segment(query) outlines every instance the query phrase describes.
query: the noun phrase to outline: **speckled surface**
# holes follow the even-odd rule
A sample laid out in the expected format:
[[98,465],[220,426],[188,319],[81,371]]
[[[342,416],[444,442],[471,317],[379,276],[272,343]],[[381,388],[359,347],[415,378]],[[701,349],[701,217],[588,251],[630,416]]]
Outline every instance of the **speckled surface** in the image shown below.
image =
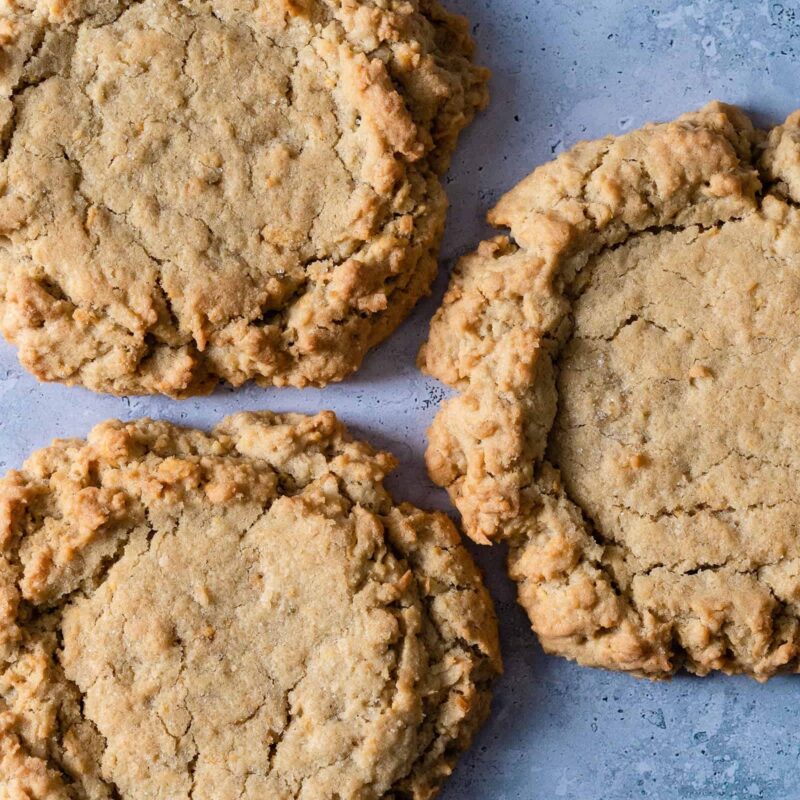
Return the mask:
[[[227,390],[197,401],[99,397],[82,390],[38,384],[19,368],[12,348],[0,344],[0,472],[20,464],[27,453],[57,436],[83,435],[94,423],[109,417],[157,416],[204,428],[234,410],[265,408],[305,411],[332,408],[359,434],[395,452],[403,464],[391,484],[397,496],[431,507],[449,508],[447,498],[430,484],[423,472],[424,434],[444,389],[416,372],[414,358],[454,257],[470,249],[488,229],[482,217],[495,198],[538,164],[580,139],[635,128],[648,119],[667,119],[715,97],[745,106],[761,124],[773,124],[800,105],[800,9],[787,2],[723,2],[665,3],[508,0],[446,0],[473,20],[481,60],[494,70],[491,107],[465,136],[448,180],[452,208],[436,292],[387,344],[375,351],[355,379],[320,391]],[[502,570],[501,549],[476,553],[487,574],[501,620],[506,673],[497,687],[493,716],[443,792],[443,800],[533,800],[537,798],[579,800],[755,798],[800,799],[800,736],[796,733],[798,679],[780,677],[763,686],[740,678],[679,676],[670,683],[656,684],[576,666],[541,654]]]

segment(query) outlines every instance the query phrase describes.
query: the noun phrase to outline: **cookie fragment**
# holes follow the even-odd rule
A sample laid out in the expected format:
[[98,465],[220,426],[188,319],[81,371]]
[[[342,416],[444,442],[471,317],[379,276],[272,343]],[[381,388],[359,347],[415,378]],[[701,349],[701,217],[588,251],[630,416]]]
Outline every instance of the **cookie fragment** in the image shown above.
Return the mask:
[[800,331],[800,235],[796,167],[800,160],[797,113],[771,132],[757,131],[740,109],[715,102],[675,121],[580,145],[535,171],[502,199],[488,217],[511,232],[483,244],[458,266],[420,357],[420,367],[460,390],[441,409],[431,430],[427,459],[432,478],[447,488],[476,542],[509,541],[509,571],[544,648],[585,663],[660,678],[683,668],[703,676],[711,671],[742,672],[762,679],[800,665],[800,511],[794,491],[800,469],[800,428],[796,400],[800,386],[795,344]]
[[311,417],[264,413],[232,415],[209,434],[150,420],[102,423],[84,440],[57,440],[0,481],[0,795],[44,798],[331,798],[432,797],[489,711],[490,683],[500,669],[495,616],[481,577],[447,517],[393,502],[381,483],[395,460],[352,439],[330,411]]

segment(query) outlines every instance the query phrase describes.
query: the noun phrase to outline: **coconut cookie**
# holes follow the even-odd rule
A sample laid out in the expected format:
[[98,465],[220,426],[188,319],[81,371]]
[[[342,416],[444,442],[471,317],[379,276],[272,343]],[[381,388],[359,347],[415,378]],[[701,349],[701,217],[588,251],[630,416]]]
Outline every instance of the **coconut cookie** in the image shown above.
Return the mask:
[[84,440],[59,440],[0,481],[0,796],[13,798],[137,800],[147,798],[430,798],[489,711],[489,684],[500,668],[495,616],[479,573],[446,516],[394,503],[382,484],[393,458],[352,440],[331,412],[314,415],[236,414],[208,434],[150,420],[102,423]]
[[668,124],[650,125],[630,134],[582,144],[540,168],[499,201],[489,220],[512,233],[486,242],[460,263],[420,358],[422,367],[461,392],[444,404],[431,430],[427,461],[434,480],[448,488],[472,538],[480,542],[508,541],[508,568],[544,648],[583,663],[659,677],[683,668],[702,675],[714,670],[746,673],[761,679],[800,666],[800,412],[800,212],[800,114],[769,132],[757,132],[739,109],[716,103]]
[[446,14],[434,0],[374,3],[369,0],[132,0],[54,0],[13,3],[0,19],[0,187],[0,332],[18,346],[21,363],[38,377],[113,393],[164,393],[178,398],[210,391],[220,379],[236,385],[251,379],[265,385],[320,385],[343,378],[358,367],[366,351],[394,329],[432,282],[447,203],[438,175],[446,168],[459,132],[486,100],[486,72],[470,63],[472,45],[463,19]]

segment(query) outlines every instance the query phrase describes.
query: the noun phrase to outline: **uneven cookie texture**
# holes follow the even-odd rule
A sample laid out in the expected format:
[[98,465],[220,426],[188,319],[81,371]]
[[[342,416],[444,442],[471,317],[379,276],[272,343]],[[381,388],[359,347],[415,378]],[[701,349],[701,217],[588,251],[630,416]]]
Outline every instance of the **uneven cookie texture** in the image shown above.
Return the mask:
[[221,379],[235,385],[251,379],[266,385],[320,385],[343,378],[357,368],[367,350],[392,331],[432,282],[447,203],[438,175],[446,168],[459,132],[486,100],[486,71],[473,65],[465,20],[443,12],[435,0],[264,0],[25,0],[8,4],[0,17],[0,124],[3,160],[0,169],[0,332],[18,346],[21,363],[38,377],[113,393],[163,393],[178,397],[207,392]]
[[715,103],[670,123],[651,125],[624,136],[583,143],[538,169],[502,199],[488,217],[511,233],[483,243],[459,264],[419,359],[422,367],[460,392],[444,403],[431,430],[427,459],[431,476],[450,491],[470,535],[478,542],[508,541],[508,568],[544,648],[584,663],[662,678],[681,668],[703,675],[713,670],[746,673],[761,679],[800,667],[800,510],[796,490],[800,464],[800,355],[800,113],[770,131],[760,131],[735,107]]
[[351,439],[331,412],[316,415],[236,414],[208,434],[150,420],[102,423],[84,440],[58,440],[0,481],[0,796],[43,800],[179,798],[430,798],[489,711],[490,682],[500,669],[495,616],[479,574],[448,517],[393,502],[381,484],[394,459]]

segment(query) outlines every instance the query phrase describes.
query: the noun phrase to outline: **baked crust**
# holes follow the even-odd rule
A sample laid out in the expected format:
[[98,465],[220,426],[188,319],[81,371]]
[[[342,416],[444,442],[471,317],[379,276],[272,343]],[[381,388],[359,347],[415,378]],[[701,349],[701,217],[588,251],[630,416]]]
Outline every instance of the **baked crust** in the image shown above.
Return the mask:
[[740,109],[715,102],[675,121],[580,145],[536,170],[499,201],[488,218],[511,233],[485,242],[459,263],[419,358],[420,367],[459,391],[443,403],[431,429],[426,461],[432,478],[448,490],[472,539],[482,543],[508,541],[510,574],[518,584],[520,598],[545,649],[590,664],[661,678],[682,667],[701,675],[713,670],[748,673],[760,679],[799,667],[799,513],[790,487],[795,484],[798,435],[792,409],[791,340],[796,336],[800,234],[798,214],[800,119],[797,114],[769,132],[756,131]]
[[262,413],[230,416],[210,434],[149,420],[102,423],[85,440],[60,440],[0,480],[0,793],[11,798],[105,798],[432,797],[489,711],[489,684],[500,669],[496,619],[479,574],[447,516],[393,503],[381,482],[395,460],[352,439],[330,411],[311,417]]
[[376,3],[365,0],[271,0],[267,2],[147,0],[74,0],[49,4],[15,3],[0,21],[0,121],[4,159],[0,168],[0,331],[19,348],[20,361],[38,377],[117,394],[162,393],[177,397],[209,392],[220,379],[236,385],[251,379],[265,385],[320,385],[344,378],[358,367],[368,349],[387,336],[431,285],[447,203],[439,178],[447,165],[459,132],[486,101],[486,71],[473,65],[465,20],[445,13],[434,0]]

